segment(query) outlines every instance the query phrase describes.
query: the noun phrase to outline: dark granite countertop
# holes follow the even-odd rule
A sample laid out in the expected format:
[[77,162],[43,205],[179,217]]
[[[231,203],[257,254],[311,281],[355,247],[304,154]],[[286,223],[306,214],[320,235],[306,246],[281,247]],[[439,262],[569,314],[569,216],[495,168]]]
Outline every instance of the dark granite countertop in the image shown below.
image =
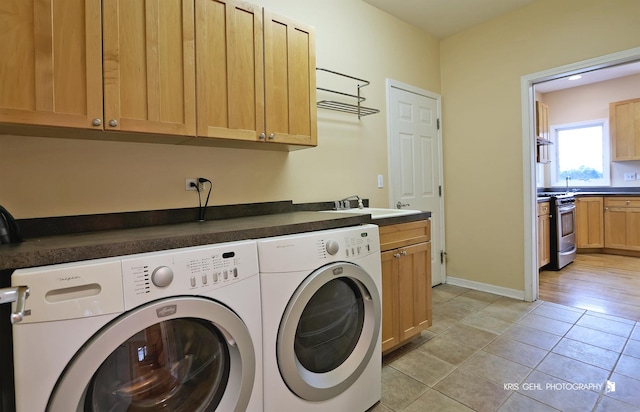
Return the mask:
[[362,215],[343,213],[322,213],[318,211],[291,211],[289,212],[211,220],[202,222],[191,222],[140,227],[28,238],[22,243],[0,245],[0,270],[7,270],[125,255],[139,253],[258,238],[338,228],[370,223],[385,225],[428,219],[432,213],[427,212],[390,218],[372,220],[370,215]]

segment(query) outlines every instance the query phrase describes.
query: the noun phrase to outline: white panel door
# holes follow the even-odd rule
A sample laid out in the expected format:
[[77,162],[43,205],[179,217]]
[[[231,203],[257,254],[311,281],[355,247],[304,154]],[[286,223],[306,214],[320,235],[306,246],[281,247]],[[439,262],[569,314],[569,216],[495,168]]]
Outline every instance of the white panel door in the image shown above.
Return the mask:
[[444,250],[444,222],[442,198],[440,194],[442,167],[441,141],[438,128],[439,106],[439,96],[402,84],[388,83],[389,123],[389,165],[390,199],[391,207],[396,207],[399,201],[404,208],[424,210],[432,212],[432,284],[436,285],[444,282],[444,264],[441,260],[441,254]]

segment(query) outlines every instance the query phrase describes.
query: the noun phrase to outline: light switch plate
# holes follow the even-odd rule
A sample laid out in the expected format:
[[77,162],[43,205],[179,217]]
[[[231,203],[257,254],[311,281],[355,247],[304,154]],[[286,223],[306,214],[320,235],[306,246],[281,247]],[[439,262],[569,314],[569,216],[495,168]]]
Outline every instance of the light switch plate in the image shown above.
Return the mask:
[[383,188],[384,186],[384,180],[383,175],[378,175],[377,178],[377,187],[379,188]]
[[634,173],[624,173],[624,180],[627,181],[631,181],[636,180],[636,174]]

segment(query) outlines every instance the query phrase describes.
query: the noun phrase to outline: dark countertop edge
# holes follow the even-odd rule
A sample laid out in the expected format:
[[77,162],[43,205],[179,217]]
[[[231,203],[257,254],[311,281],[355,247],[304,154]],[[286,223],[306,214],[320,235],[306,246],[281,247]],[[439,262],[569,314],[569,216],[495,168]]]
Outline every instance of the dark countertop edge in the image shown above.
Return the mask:
[[334,213],[330,214],[311,211],[299,211],[257,216],[250,216],[201,222],[194,222],[73,234],[28,239],[21,243],[0,245],[0,270],[9,270],[127,255],[211,244],[292,234],[354,226],[371,223],[381,226],[428,219],[432,216],[430,212],[373,220],[370,215],[359,215]]
[[[574,192],[574,197],[578,198],[581,197],[590,197],[609,196],[614,197],[621,196],[619,197],[626,196],[640,196],[640,192],[635,191],[631,191],[601,192],[595,191],[591,192],[585,191],[580,191],[578,192]],[[546,197],[537,197],[537,202],[541,203],[550,201],[550,197],[544,196]]]

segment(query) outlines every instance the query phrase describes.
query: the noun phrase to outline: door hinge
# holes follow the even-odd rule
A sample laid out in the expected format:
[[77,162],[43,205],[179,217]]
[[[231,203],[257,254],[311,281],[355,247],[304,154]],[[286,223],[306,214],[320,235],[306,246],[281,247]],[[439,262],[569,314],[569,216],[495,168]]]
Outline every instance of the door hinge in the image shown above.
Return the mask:
[[443,186],[439,185],[439,190],[438,188],[439,192],[439,197],[442,197],[442,187]]
[[446,252],[442,251],[440,251],[440,263],[443,264],[444,262],[444,257],[446,254]]
[[438,117],[437,122],[437,130],[440,130],[440,120]]

